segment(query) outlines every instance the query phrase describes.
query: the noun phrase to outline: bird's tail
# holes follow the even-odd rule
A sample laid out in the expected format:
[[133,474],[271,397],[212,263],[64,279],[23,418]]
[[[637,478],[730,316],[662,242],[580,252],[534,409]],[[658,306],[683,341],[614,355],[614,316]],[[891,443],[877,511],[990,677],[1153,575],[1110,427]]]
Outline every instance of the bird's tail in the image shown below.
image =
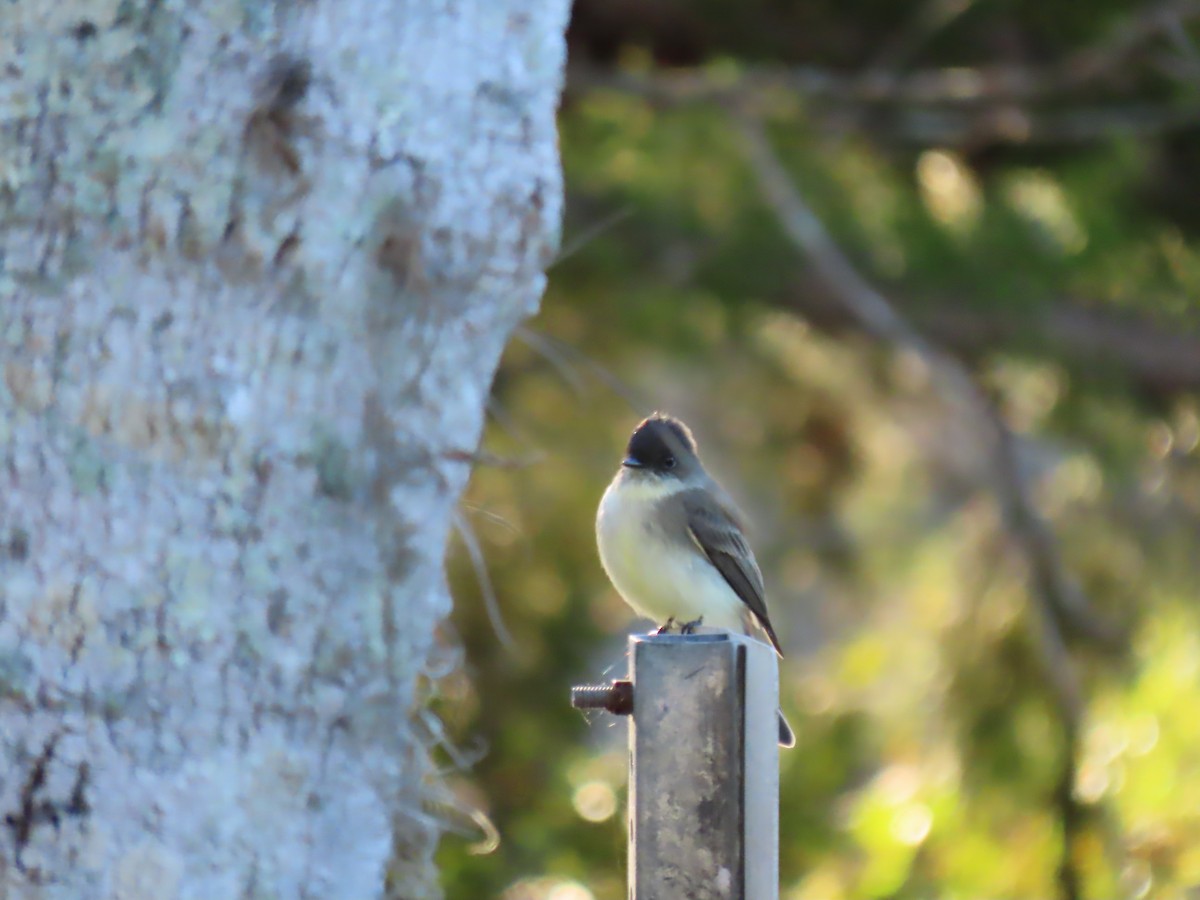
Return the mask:
[[795,734],[783,714],[781,709],[778,713],[779,733],[779,745],[784,748],[794,748],[796,741]]

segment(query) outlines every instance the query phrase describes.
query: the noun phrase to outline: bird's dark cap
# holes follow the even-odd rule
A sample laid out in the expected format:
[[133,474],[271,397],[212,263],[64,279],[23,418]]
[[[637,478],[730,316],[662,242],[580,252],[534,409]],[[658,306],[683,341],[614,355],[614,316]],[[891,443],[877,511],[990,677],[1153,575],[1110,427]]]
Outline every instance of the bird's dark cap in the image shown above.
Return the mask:
[[697,455],[696,443],[689,428],[681,421],[671,416],[656,412],[641,422],[635,429],[628,444],[624,463],[627,467],[661,469],[673,467],[678,457],[683,454]]

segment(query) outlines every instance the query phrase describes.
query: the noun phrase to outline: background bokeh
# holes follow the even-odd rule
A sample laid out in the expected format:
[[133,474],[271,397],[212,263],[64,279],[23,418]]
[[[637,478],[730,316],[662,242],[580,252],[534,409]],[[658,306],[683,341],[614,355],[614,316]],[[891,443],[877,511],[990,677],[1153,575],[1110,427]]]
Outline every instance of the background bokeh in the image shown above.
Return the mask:
[[[625,725],[568,708],[569,686],[623,674],[624,635],[641,628],[606,582],[594,549],[593,512],[637,418],[656,408],[680,415],[694,427],[706,460],[746,510],[784,648],[781,692],[800,744],[782,756],[782,896],[789,899],[1187,897],[1200,890],[1200,401],[1200,4],[1046,0],[844,0],[576,0],[560,137],[569,197],[563,257],[553,266],[541,313],[512,344],[494,386],[485,451],[462,509],[463,537],[449,564],[457,603],[444,640],[464,647],[463,665],[429,689],[446,732],[444,766],[461,802],[439,856],[451,900],[615,900],[624,896]],[[747,155],[744,122],[755,122],[834,247],[823,251],[791,241],[763,191],[763,169]],[[837,253],[932,345],[931,356],[862,323],[847,285],[827,275]],[[471,811],[495,824],[501,843],[485,855]],[[961,368],[980,386],[985,409],[953,385]],[[489,580],[503,628],[487,612]]]

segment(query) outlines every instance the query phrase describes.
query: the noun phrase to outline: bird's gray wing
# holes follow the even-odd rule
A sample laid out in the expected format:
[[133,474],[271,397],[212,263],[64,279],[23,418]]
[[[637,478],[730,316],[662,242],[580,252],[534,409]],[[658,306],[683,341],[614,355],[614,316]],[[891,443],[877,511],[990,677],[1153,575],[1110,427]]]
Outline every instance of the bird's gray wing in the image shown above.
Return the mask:
[[752,552],[746,542],[740,525],[734,514],[723,506],[712,502],[712,494],[699,490],[687,490],[679,497],[685,517],[687,531],[696,545],[745,604],[777,653],[782,654],[778,640],[767,613],[763,578]]

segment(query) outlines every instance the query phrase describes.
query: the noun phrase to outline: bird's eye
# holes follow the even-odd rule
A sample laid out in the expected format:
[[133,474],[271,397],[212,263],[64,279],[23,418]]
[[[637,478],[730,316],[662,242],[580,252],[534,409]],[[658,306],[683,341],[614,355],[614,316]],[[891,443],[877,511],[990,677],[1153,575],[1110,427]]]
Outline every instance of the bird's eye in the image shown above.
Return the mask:
[[668,469],[674,468],[676,464],[676,458],[673,456],[667,456],[663,461],[664,467]]

